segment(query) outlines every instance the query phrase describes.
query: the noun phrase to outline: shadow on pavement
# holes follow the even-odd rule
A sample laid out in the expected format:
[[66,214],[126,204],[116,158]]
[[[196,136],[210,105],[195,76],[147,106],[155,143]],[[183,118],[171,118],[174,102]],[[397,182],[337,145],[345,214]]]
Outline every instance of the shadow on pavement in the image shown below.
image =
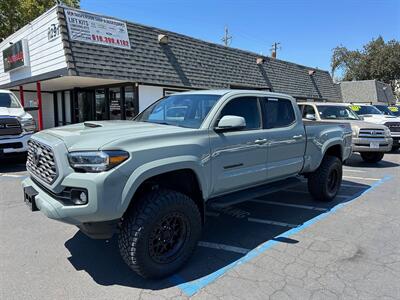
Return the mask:
[[26,154],[22,154],[17,156],[3,157],[0,158],[0,173],[18,172],[25,171],[26,171],[25,162],[26,164]]
[[[222,209],[209,211],[201,242],[190,261],[174,278],[181,278],[181,283],[169,278],[161,280],[146,280],[137,275],[126,266],[119,254],[116,237],[108,241],[102,240],[92,240],[79,231],[64,244],[71,254],[68,259],[75,269],[87,272],[95,282],[101,285],[119,285],[144,289],[159,290],[206,276],[228,265],[244,256],[248,252],[266,241],[272,240],[290,245],[300,243],[296,239],[278,236],[287,231],[304,223],[342,203],[352,201],[370,186],[349,181],[342,181],[346,185],[341,187],[340,196],[330,203],[315,202],[307,192],[306,184],[302,184],[296,187],[296,191],[284,191],[255,199]],[[228,245],[231,249],[214,249],[211,245]]]
[[[376,163],[370,163],[364,162],[359,154],[354,154],[346,161],[345,165],[351,167],[368,168],[375,168],[380,169],[387,168],[398,167],[400,164],[388,161],[385,160],[385,156],[380,162]],[[395,154],[391,152],[387,154]]]

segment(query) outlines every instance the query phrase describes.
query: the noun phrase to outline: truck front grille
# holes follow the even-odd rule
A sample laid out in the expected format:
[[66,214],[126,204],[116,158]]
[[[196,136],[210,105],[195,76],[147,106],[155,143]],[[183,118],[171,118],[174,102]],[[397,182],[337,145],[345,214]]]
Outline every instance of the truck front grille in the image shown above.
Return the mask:
[[19,121],[15,118],[0,118],[0,136],[11,135],[19,135],[22,133],[22,129]]
[[386,122],[384,125],[388,127],[391,132],[400,132],[400,123],[398,122]]
[[385,133],[383,129],[360,129],[359,134],[359,138],[383,138],[385,137]]
[[45,183],[52,184],[56,180],[57,176],[57,170],[53,152],[50,147],[30,138],[28,142],[28,152],[27,161],[26,165],[29,172],[38,178],[42,179]]

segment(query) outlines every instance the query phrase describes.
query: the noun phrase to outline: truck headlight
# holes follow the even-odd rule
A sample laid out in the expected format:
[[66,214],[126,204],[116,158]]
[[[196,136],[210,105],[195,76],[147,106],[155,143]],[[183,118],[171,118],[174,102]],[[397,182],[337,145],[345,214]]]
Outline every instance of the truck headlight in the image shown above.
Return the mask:
[[385,137],[391,137],[391,133],[389,129],[390,128],[386,128],[384,129],[385,135]]
[[120,164],[124,161],[129,158],[129,154],[127,152],[119,150],[114,150],[110,151],[92,151],[72,152],[68,154],[68,159],[71,167],[77,171],[94,172],[99,172],[106,171]]
[[19,120],[22,128],[25,132],[32,132],[36,130],[36,124],[33,118],[29,118],[27,119],[21,119]]

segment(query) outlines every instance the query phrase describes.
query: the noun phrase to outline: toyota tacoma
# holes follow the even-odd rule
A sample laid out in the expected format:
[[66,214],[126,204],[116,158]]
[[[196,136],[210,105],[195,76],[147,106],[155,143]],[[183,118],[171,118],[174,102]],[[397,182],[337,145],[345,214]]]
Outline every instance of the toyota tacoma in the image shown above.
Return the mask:
[[297,184],[299,176],[307,177],[310,194],[318,201],[330,201],[337,195],[342,179],[342,162],[350,156],[352,132],[349,124],[303,124],[302,117],[295,100],[288,95],[259,91],[217,90],[188,92],[167,96],[157,101],[138,115],[134,121],[93,121],[45,130],[33,135],[29,142],[27,166],[29,177],[23,181],[24,199],[33,211],[39,210],[49,218],[75,225],[92,238],[109,238],[117,232],[120,253],[126,264],[143,277],[150,278],[162,277],[175,272],[189,259],[200,237],[207,206],[227,206]]

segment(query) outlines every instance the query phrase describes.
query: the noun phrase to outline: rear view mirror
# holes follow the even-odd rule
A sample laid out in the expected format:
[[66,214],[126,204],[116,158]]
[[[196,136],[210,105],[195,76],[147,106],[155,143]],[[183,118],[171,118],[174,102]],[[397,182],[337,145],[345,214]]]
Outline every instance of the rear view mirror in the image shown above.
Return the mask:
[[217,128],[216,126],[215,131],[219,132],[226,131],[240,130],[246,127],[246,123],[244,118],[239,116],[227,115],[222,117],[218,123]]
[[315,114],[306,114],[305,119],[310,120],[316,120]]

